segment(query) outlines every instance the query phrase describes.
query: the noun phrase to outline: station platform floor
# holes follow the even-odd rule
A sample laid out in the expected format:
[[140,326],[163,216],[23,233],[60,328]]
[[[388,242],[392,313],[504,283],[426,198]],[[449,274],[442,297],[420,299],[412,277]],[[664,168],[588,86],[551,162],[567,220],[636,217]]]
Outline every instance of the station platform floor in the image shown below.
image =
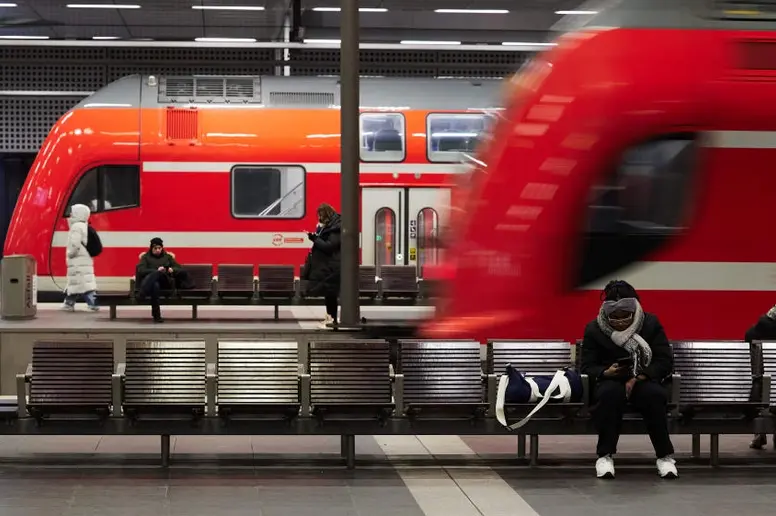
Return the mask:
[[[339,464],[339,437],[172,437],[172,464],[168,470],[153,465],[158,458],[159,438],[114,436],[65,437],[17,436],[0,438],[0,515],[5,516],[165,516],[386,516],[580,516],[586,514],[601,516],[673,514],[688,516],[769,514],[776,500],[776,476],[772,467],[721,466],[718,470],[685,462],[691,443],[685,436],[675,436],[681,478],[667,482],[656,477],[648,439],[634,436],[623,437],[620,448],[622,457],[639,458],[641,466],[619,466],[615,481],[596,480],[593,465],[594,437],[541,438],[542,461],[557,456],[572,458],[573,466],[528,468],[514,465],[515,438],[508,436],[489,437],[425,436],[357,436],[357,469],[348,472]],[[776,465],[776,450],[751,451],[747,447],[749,436],[722,436],[722,459],[732,455],[755,458],[770,457]]]
[[[325,316],[324,306],[280,306],[278,321],[274,319],[274,308],[270,306],[199,306],[197,319],[193,321],[191,306],[165,306],[161,309],[166,323],[159,325],[150,320],[150,306],[118,306],[116,319],[110,320],[108,307],[104,306],[99,312],[88,311],[85,304],[77,303],[75,312],[63,312],[59,303],[40,303],[38,307],[38,317],[31,320],[0,320],[0,332],[78,330],[103,331],[121,330],[125,328],[145,330],[150,327],[157,327],[163,331],[200,329],[208,331],[275,330],[316,330]],[[396,322],[427,318],[433,316],[434,308],[427,306],[365,306],[360,308],[361,316],[369,321]]]

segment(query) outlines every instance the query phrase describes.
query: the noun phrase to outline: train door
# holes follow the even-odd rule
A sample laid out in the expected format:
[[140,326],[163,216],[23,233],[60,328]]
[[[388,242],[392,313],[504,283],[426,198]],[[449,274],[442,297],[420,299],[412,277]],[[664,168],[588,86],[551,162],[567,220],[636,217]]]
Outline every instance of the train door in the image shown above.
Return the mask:
[[362,189],[362,229],[361,242],[362,264],[379,266],[386,265],[412,265],[418,267],[418,274],[422,276],[424,266],[434,265],[441,260],[441,251],[439,243],[439,231],[443,224],[442,218],[447,214],[451,196],[450,188],[416,188],[370,187]]

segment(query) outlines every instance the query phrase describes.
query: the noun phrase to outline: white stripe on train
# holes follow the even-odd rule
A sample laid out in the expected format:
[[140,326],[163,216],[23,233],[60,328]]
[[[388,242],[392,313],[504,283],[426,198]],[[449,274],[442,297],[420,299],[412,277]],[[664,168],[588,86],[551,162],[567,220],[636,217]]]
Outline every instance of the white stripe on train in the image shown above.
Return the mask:
[[[327,173],[338,174],[341,170],[341,163],[308,163],[278,162],[270,163],[257,160],[253,163],[213,162],[143,162],[143,172],[184,173],[228,173],[236,166],[242,165],[251,166],[303,166],[307,173]],[[465,173],[471,169],[470,165],[457,163],[435,164],[423,163],[419,164],[399,163],[360,163],[360,174],[456,174]]]
[[[151,236],[158,236],[163,239],[165,246],[172,250],[186,248],[274,249],[307,248],[311,245],[305,232],[220,232],[132,231],[99,231],[100,237],[104,247],[113,248],[126,248],[135,249],[139,252],[148,248]],[[66,248],[68,231],[56,231],[51,244],[55,248]]]

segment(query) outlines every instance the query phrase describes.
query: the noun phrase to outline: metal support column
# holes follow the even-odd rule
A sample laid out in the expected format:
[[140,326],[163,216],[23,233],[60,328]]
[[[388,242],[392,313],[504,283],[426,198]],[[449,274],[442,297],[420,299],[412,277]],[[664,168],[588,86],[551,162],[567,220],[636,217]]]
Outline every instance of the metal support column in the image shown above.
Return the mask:
[[303,41],[302,26],[302,11],[301,0],[292,0],[290,17],[291,21],[290,42],[300,43]]
[[519,434],[517,437],[517,457],[520,459],[524,459],[526,455],[526,434]]
[[343,435],[344,456],[346,464],[346,468],[350,470],[355,469],[355,435]]
[[161,435],[161,459],[162,467],[169,467],[170,457],[170,435]]
[[340,329],[356,328],[360,322],[359,292],[358,286],[359,248],[359,134],[359,109],[360,99],[359,76],[360,61],[359,50],[359,0],[341,0],[341,51],[340,55],[341,137],[341,213],[342,220],[341,261],[341,318]]
[[710,461],[712,467],[719,467],[719,434],[712,434],[710,437]]
[[536,467],[538,465],[539,447],[539,435],[530,435],[529,465],[532,467]]
[[691,455],[694,460],[700,458],[701,452],[701,436],[697,434],[692,434],[692,446]]

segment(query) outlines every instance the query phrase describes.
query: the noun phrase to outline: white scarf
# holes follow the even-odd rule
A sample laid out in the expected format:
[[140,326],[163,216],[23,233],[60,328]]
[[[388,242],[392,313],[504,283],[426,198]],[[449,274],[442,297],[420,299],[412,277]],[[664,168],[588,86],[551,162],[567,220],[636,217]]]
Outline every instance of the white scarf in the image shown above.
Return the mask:
[[644,312],[638,300],[633,299],[628,302],[635,302],[636,310],[633,316],[633,320],[629,327],[621,331],[615,331],[611,326],[607,315],[604,306],[601,307],[597,320],[600,329],[606,335],[618,346],[629,352],[633,358],[633,366],[632,370],[633,376],[637,376],[640,372],[651,364],[652,356],[652,352],[649,345],[638,333],[642,327],[644,319]]

